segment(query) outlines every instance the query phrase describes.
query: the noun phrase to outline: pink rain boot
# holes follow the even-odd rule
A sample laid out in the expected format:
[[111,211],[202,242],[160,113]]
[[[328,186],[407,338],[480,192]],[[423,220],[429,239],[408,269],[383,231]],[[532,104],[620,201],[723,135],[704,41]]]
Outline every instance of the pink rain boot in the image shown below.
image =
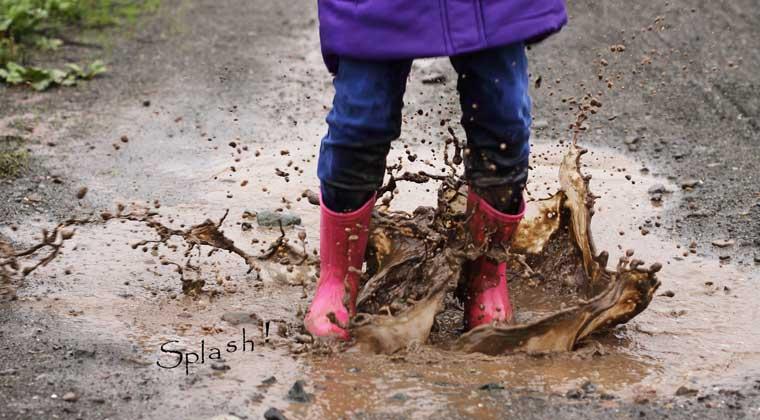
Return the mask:
[[[494,322],[511,323],[513,319],[513,315],[507,287],[506,268],[506,262],[498,262],[482,256],[466,265],[465,272],[467,277],[465,309],[465,329],[469,330],[478,326]],[[512,215],[499,212],[474,192],[470,191],[468,195],[468,212],[474,212],[469,223],[469,227],[475,246],[481,246],[485,240],[490,240],[491,244],[508,243],[513,233],[524,215],[525,207],[523,202],[517,215]],[[489,239],[485,237],[489,232],[493,232]]]
[[347,341],[350,337],[347,328],[350,317],[355,314],[359,279],[365,255],[371,213],[375,202],[375,195],[362,208],[350,213],[340,213],[329,210],[325,205],[321,203],[320,246],[321,270],[316,292],[304,322],[307,330],[315,337],[335,338]]

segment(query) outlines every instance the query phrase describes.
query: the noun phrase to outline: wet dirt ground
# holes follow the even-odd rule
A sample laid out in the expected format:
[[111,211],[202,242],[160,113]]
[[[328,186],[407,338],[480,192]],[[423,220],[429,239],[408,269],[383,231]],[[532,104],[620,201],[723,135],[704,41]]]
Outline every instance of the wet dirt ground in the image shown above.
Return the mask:
[[[646,262],[663,262],[660,291],[648,309],[629,324],[585,341],[574,353],[544,356],[470,356],[423,345],[390,357],[351,352],[326,356],[298,352],[299,344],[280,330],[297,325],[314,285],[313,273],[305,268],[263,263],[261,273],[251,272],[239,257],[221,253],[200,256],[207,292],[197,299],[183,295],[178,274],[159,258],[183,261],[182,248],[145,252],[130,245],[156,236],[145,224],[117,220],[79,227],[58,260],[32,274],[18,289],[18,300],[0,305],[0,418],[211,418],[222,414],[255,419],[274,406],[290,418],[387,418],[432,417],[601,418],[605,417],[746,418],[760,417],[760,330],[757,326],[760,271],[754,261],[760,235],[758,140],[757,53],[751,46],[758,33],[758,12],[742,1],[726,6],[677,2],[622,7],[620,2],[570,4],[572,26],[531,52],[535,110],[530,198],[541,198],[556,191],[558,162],[570,137],[565,127],[574,121],[570,97],[600,91],[604,105],[580,143],[591,150],[583,161],[599,199],[592,227],[598,249],[609,250],[613,262],[629,248]],[[316,190],[315,159],[331,94],[330,80],[319,55],[314,4],[171,2],[110,51],[111,75],[82,87],[40,95],[16,89],[0,91],[2,133],[27,136],[35,160],[25,177],[2,183],[2,236],[18,244],[31,244],[40,230],[64,218],[135,202],[155,208],[166,223],[177,228],[219,218],[229,209],[223,230],[242,247],[255,253],[279,237],[279,230],[259,227],[242,213],[280,208],[301,216],[302,226],[285,230],[293,242],[303,230],[309,252],[317,248],[317,211],[300,196],[304,189]],[[454,79],[445,59],[416,62],[406,95],[405,128],[390,157],[419,156],[409,168],[437,170],[449,125],[460,135]],[[161,344],[175,340],[164,349],[197,353],[240,339],[244,328],[255,350],[224,353],[223,360],[164,370],[155,364],[173,365],[174,354],[161,353]],[[435,186],[402,185],[393,206],[406,210],[434,203]],[[304,380],[306,394],[287,395],[297,380]],[[659,184],[665,192],[654,202],[649,189]],[[448,79],[444,84],[422,83],[437,74]],[[89,189],[83,200],[74,196],[83,185]],[[711,243],[730,240],[734,244],[718,248]],[[626,51],[610,52],[610,45],[622,45]]]

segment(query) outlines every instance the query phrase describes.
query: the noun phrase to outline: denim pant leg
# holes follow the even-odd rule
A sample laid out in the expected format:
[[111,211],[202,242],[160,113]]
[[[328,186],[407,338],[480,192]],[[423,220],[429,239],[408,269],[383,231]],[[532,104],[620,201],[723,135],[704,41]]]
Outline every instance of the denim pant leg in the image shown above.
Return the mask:
[[392,141],[399,137],[401,128],[401,113],[407,78],[412,64],[412,60],[370,61],[340,57],[337,74],[334,79],[335,94],[332,109],[327,117],[328,131],[321,143],[318,165],[318,176],[321,182],[322,202],[332,211],[347,212],[360,208],[382,184],[385,171],[386,159]]
[[467,136],[466,175],[472,189],[499,211],[513,214],[518,213],[527,179],[530,148],[531,100],[529,94],[529,80],[526,54],[524,45],[520,43],[452,57],[451,61],[459,76],[457,85],[462,109],[462,124]]

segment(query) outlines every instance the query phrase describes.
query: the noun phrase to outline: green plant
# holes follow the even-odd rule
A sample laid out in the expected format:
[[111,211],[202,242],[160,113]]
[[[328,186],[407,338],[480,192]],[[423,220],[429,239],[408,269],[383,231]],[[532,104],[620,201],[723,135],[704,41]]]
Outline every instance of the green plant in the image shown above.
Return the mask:
[[0,68],[0,79],[6,83],[11,85],[26,84],[38,91],[42,91],[47,89],[52,86],[71,86],[76,84],[79,79],[88,80],[106,71],[106,66],[99,60],[92,63],[85,69],[75,64],[68,64],[65,70],[53,69],[45,69],[31,66],[27,67],[18,64],[14,62],[8,62],[5,68]]
[[0,178],[7,178],[16,176],[22,170],[28,166],[29,155],[23,145],[24,141],[23,138],[16,136],[0,136]]
[[119,24],[124,21],[132,22],[141,14],[156,10],[161,0],[124,1],[110,0],[0,0],[0,81],[10,84],[18,84],[25,83],[38,90],[43,90],[53,85],[68,86],[75,84],[77,79],[89,79],[106,70],[101,61],[96,61],[84,70],[75,65],[69,65],[65,70],[49,69],[26,65],[29,51],[54,51],[61,47],[68,40],[62,33],[69,33],[72,29],[79,30]]

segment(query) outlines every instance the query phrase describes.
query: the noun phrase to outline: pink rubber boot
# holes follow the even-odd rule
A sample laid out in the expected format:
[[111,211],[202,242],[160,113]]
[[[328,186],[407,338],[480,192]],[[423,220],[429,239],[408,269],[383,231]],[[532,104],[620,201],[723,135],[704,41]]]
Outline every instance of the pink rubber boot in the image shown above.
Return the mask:
[[[325,205],[321,203],[320,248],[321,270],[316,292],[304,322],[307,330],[315,337],[334,338],[347,341],[350,337],[347,328],[350,317],[355,314],[359,279],[364,259],[368,236],[370,217],[375,201],[375,195],[361,208],[351,213],[340,213],[329,210]],[[339,324],[331,322],[330,317]]]
[[[469,330],[478,326],[495,322],[511,323],[513,319],[512,307],[510,302],[507,285],[506,270],[506,262],[497,262],[485,256],[480,257],[465,266],[465,275],[467,276],[465,310],[465,329]],[[471,190],[468,195],[468,212],[474,212],[469,223],[469,227],[475,246],[481,246],[485,240],[490,240],[492,246],[499,243],[507,244],[525,213],[525,207],[523,202],[517,215],[511,215],[500,212]],[[485,238],[489,232],[493,232],[489,238]]]

